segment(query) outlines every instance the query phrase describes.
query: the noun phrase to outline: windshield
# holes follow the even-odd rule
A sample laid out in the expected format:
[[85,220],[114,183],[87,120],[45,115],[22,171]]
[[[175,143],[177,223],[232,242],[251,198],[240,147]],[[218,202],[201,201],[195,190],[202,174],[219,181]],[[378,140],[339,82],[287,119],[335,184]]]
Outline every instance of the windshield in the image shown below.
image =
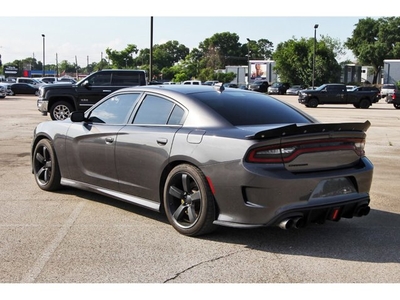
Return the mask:
[[326,84],[322,85],[316,88],[317,91],[320,91],[324,89],[325,87],[326,89],[326,85],[324,85]]

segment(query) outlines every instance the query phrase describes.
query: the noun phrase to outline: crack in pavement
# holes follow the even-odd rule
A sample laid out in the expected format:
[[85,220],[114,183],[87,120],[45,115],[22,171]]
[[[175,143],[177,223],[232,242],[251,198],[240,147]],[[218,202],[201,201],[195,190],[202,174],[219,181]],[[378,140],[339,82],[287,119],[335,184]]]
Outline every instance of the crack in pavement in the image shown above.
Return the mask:
[[237,251],[220,256],[209,260],[203,261],[191,266],[180,272],[179,272],[174,276],[164,281],[163,283],[167,283],[174,280],[184,273],[201,265],[207,263],[212,262],[228,257],[236,254],[242,252],[251,251],[249,250],[239,250],[241,251]]

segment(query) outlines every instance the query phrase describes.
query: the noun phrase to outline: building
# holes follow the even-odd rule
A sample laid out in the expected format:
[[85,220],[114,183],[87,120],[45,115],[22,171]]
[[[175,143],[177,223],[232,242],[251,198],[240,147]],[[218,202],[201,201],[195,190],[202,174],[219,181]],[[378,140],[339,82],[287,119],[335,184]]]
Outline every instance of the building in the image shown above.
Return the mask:
[[363,83],[367,82],[372,83],[374,75],[373,74],[374,70],[373,67],[369,66],[362,66],[354,64],[347,64],[343,66],[341,77],[341,82],[346,83],[344,84],[351,83]]
[[397,85],[400,81],[400,59],[385,59],[384,62],[382,74],[382,84],[395,84]]

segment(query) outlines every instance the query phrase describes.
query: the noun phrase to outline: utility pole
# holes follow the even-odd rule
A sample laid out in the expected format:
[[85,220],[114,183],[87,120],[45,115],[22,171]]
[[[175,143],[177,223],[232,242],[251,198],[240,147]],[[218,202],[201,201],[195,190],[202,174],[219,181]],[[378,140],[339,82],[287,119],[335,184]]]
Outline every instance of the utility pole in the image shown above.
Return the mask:
[[149,68],[149,76],[148,80],[149,82],[152,81],[152,69],[153,51],[153,17],[151,17],[150,26],[150,51]]
[[319,26],[320,25],[316,24],[314,26],[314,43],[313,58],[313,62],[312,79],[312,89],[314,89],[315,75],[315,65],[316,49],[316,30]]
[[42,77],[45,77],[45,34],[42,34],[43,44],[43,56],[42,71]]

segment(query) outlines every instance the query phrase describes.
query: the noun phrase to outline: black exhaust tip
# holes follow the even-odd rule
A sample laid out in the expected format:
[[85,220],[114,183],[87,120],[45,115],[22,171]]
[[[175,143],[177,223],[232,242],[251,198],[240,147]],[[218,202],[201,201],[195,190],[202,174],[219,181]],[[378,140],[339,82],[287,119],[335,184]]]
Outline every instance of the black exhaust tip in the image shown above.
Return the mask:
[[354,216],[359,217],[368,215],[370,211],[370,207],[368,205],[364,205],[362,206],[361,206],[357,208],[356,209],[354,213]]

